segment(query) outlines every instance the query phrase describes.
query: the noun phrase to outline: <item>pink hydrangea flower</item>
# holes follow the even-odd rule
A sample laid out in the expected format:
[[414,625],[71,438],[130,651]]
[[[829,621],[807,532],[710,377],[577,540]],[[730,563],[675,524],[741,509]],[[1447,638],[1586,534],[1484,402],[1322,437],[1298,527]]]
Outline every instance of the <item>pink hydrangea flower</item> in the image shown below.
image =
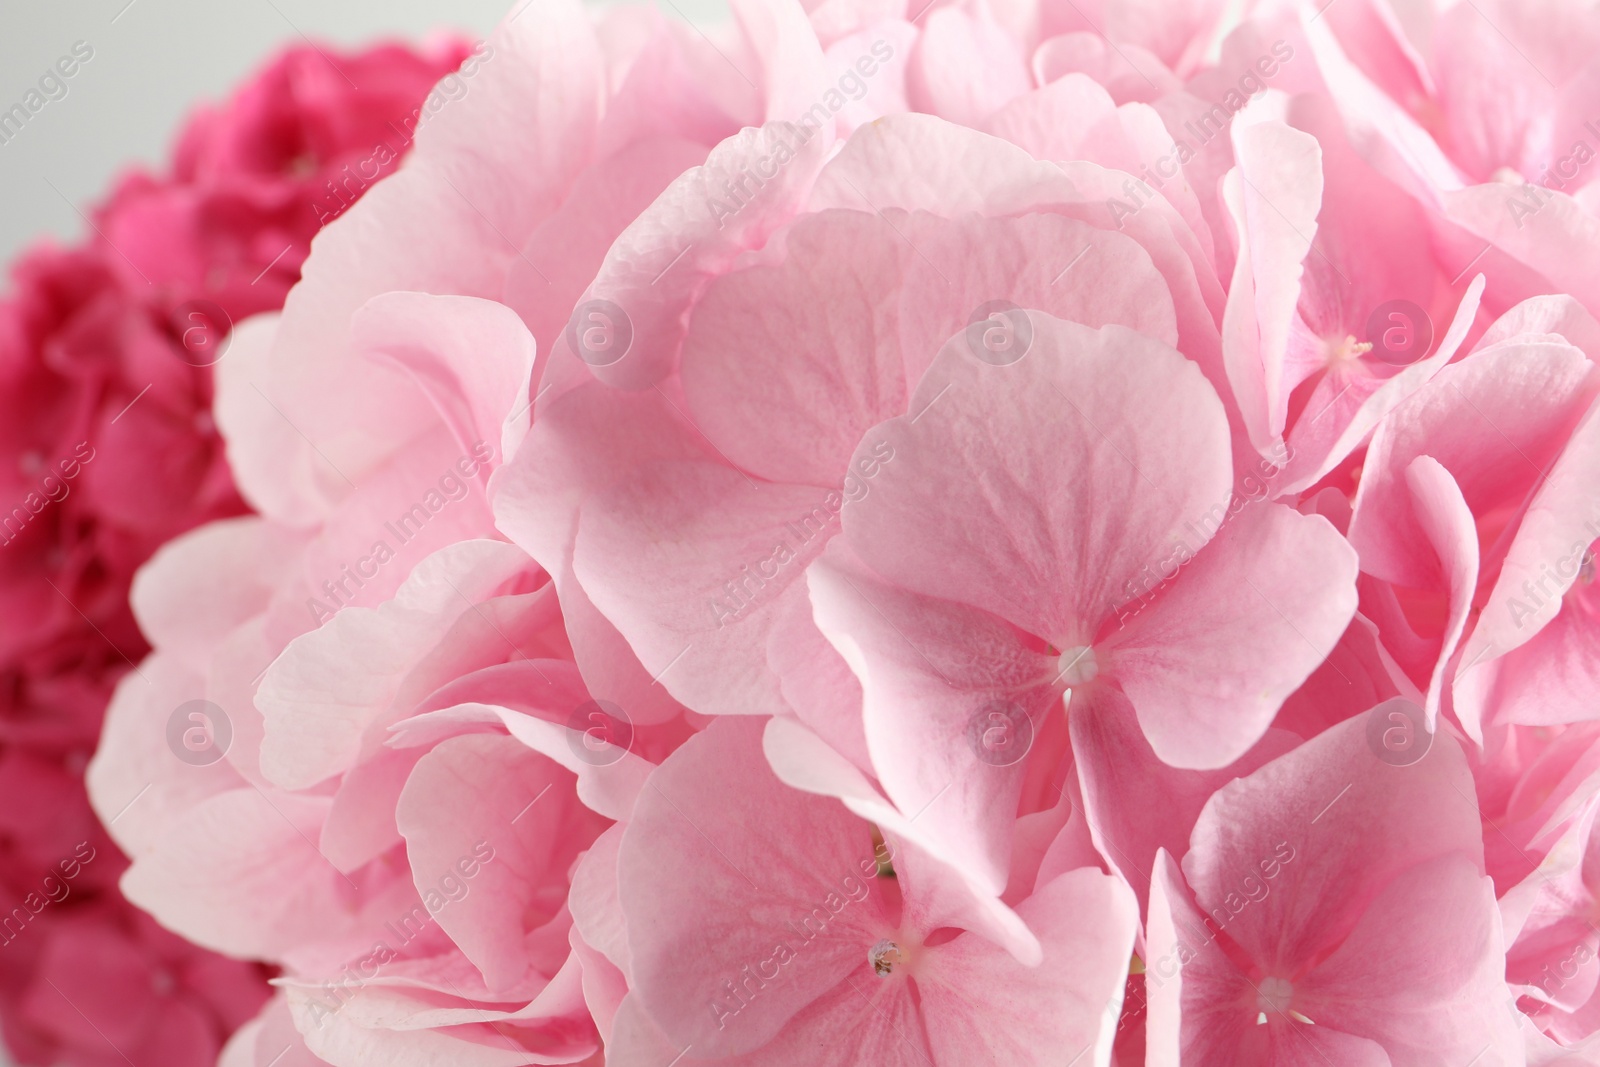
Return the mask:
[[730,23],[700,32],[643,7],[519,6],[457,75],[461,90],[418,125],[416,152],[322,231],[281,311],[244,322],[218,372],[214,408],[233,478],[253,511],[173,540],[139,573],[133,605],[154,652],[119,689],[89,784],[131,863],[122,888],[160,923],[208,947],[279,967],[277,996],[227,1047],[226,1065],[823,1064],[1539,1064],[1593,1059],[1593,837],[1600,765],[1591,696],[1600,655],[1593,589],[1597,329],[1586,216],[1550,199],[1535,237],[1482,236],[1473,192],[1531,165],[1590,80],[1579,46],[1509,14],[1505,36],[1560,55],[1559,79],[1491,114],[1474,102],[1472,79],[1509,61],[1462,8],[1260,5],[1224,34],[1222,3],[737,3]]
[[98,235],[78,247],[35,247],[12,268],[13,288],[0,308],[0,363],[5,429],[0,522],[0,671],[5,679],[0,719],[0,882],[5,892],[0,934],[0,1013],[8,1046],[22,1063],[210,1065],[224,1042],[267,998],[266,968],[197,949],[128,905],[115,887],[127,862],[94,817],[82,780],[113,687],[149,649],[127,603],[133,574],[162,543],[194,526],[243,512],[212,416],[213,371],[233,320],[281,304],[319,222],[313,202],[317,186],[366,153],[467,53],[460,43],[442,42],[425,53],[390,47],[337,58],[367,84],[359,98],[312,47],[287,51],[223,106],[205,110],[184,128],[172,171],[161,175],[130,172],[94,214]]
[[[596,931],[609,960],[628,975],[628,993],[616,1009],[607,1061],[745,1064],[974,1062],[991,1056],[1022,1065],[1108,1051],[1138,915],[1125,883],[1096,869],[1018,872],[1018,913],[1031,931],[1030,949],[1019,959],[999,945],[995,917],[975,905],[951,870],[904,843],[874,837],[872,826],[834,801],[783,786],[764,762],[760,724],[740,719],[717,723],[673,754],[650,779],[615,847],[589,854],[607,888],[589,898],[579,929]],[[603,903],[619,910],[629,932],[625,945],[604,937]]]
[[1357,718],[1337,726],[1214,794],[1201,815],[1181,864],[1164,851],[1159,855],[1146,932],[1149,1063],[1310,1063],[1364,1064],[1442,1062],[1521,1063],[1524,1050],[1514,1008],[1505,993],[1504,942],[1491,882],[1483,872],[1481,829],[1473,809],[1470,774],[1458,743],[1444,734],[1417,761],[1398,765],[1367,744],[1365,720]]

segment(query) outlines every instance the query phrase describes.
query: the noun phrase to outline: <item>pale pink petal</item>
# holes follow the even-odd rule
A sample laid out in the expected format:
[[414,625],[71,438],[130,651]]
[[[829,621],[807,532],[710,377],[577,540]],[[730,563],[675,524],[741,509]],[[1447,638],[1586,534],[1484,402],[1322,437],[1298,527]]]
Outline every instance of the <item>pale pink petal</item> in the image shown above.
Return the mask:
[[1002,1062],[1027,1067],[1042,1067],[1079,1058],[1082,1064],[1107,1063],[1115,1030],[1115,1007],[1121,997],[1138,922],[1137,903],[1121,880],[1094,870],[1077,870],[1045,884],[1018,908],[1022,917],[1038,935],[1044,948],[1044,961],[1035,968],[1020,968],[1009,954],[971,934],[961,935],[938,952],[916,976],[931,1049],[937,1063]]
[[1551,334],[1559,336],[1586,353],[1600,352],[1600,322],[1576,300],[1564,293],[1533,297],[1521,302],[1499,316],[1474,346],[1474,350],[1488,348],[1522,334]]
[[1458,715],[1464,709],[1492,709],[1494,723],[1519,723],[1533,725],[1556,725],[1590,720],[1597,715],[1591,696],[1600,684],[1600,623],[1593,608],[1575,596],[1539,633],[1506,654],[1474,663],[1464,655],[1454,689]]
[[1321,149],[1315,138],[1278,121],[1235,122],[1231,133],[1237,166],[1224,183],[1223,194],[1240,237],[1223,325],[1223,348],[1230,378],[1253,445],[1265,455],[1284,432],[1288,399],[1283,362],[1291,322],[1300,296],[1303,262],[1311,252],[1323,190]]
[[1321,1026],[1380,1042],[1394,1064],[1427,1064],[1438,1060],[1520,1065],[1521,1039],[1504,976],[1505,947],[1491,883],[1472,860],[1460,854],[1434,858],[1399,874],[1370,900],[1363,916],[1336,950],[1318,965],[1303,985],[1306,1007],[1301,1011]]
[[836,211],[808,217],[786,232],[784,262],[736,271],[713,281],[696,307],[683,348],[681,375],[688,416],[725,460],[765,480],[837,487],[850,473],[849,461],[865,430],[904,410],[907,388],[895,316],[906,248],[888,222],[866,213]]
[[675,136],[659,135],[642,138],[591,164],[574,181],[565,201],[533,230],[517,258],[510,262],[502,300],[519,314],[536,340],[541,359],[542,386],[557,376],[552,364],[558,353],[570,362],[563,376],[589,381],[587,372],[569,349],[557,345],[583,292],[597,272],[613,240],[676,178],[686,170],[705,162],[707,146]]
[[[921,825],[915,838],[938,856],[972,872],[996,896],[1003,890],[1010,863],[1010,838],[1021,800],[1029,750],[1040,734],[1063,732],[1060,688],[1051,684],[1058,670],[1055,660],[1005,621],[973,607],[898,590],[839,550],[832,550],[807,573],[817,624],[856,672],[862,688],[862,715],[871,761],[884,790],[901,811]],[[984,748],[986,724],[992,714],[1015,754]]]
[[[1385,715],[1385,704],[1372,712],[1334,727],[1248,776],[1221,788],[1199,817],[1182,867],[1201,908],[1233,916],[1226,926],[1228,937],[1264,967],[1297,972],[1312,963],[1332,938],[1354,926],[1371,898],[1402,872],[1434,858],[1458,855],[1482,863],[1482,841],[1472,782],[1459,743],[1442,730],[1433,735],[1423,757],[1409,764],[1388,762],[1369,736],[1373,716]],[[1271,890],[1257,900],[1261,884]]]
[[165,544],[136,574],[129,598],[143,633],[154,646],[198,669],[203,667],[221,639],[265,609],[304,541],[291,530],[257,518],[238,518],[208,524]]
[[1160,759],[1175,766],[1210,769],[1230,764],[1256,742],[1285,700],[1330,653],[1355,613],[1357,560],[1348,543],[1321,516],[1306,516],[1278,504],[1262,503],[1242,511],[1222,528],[1170,586],[1104,641],[1106,668],[1133,704],[1146,737]]
[[1070,707],[1073,751],[1082,785],[1088,827],[1095,845],[1108,864],[1128,882],[1142,905],[1149,900],[1155,857],[1160,849],[1180,853],[1187,851],[1190,834],[1206,802],[1220,786],[1248,774],[1294,747],[1297,739],[1282,730],[1270,730],[1237,761],[1221,769],[1200,771],[1179,769],[1161,762],[1140,731],[1132,708],[1121,694],[1104,688]]
[[1215,502],[1226,500],[1230,476],[1226,427],[1220,405],[1197,369],[1160,343],[1114,326],[1097,331],[1030,312],[1031,342],[1021,358],[1004,366],[978,360],[959,338],[945,349],[911,401],[911,412],[876,431],[894,449],[895,460],[877,477],[871,494],[844,516],[850,546],[878,573],[908,590],[958,600],[995,614],[1063,649],[1089,643],[1117,605],[1130,598],[1125,587]]
[[[917,814],[908,817],[895,808],[857,767],[828,747],[822,739],[795,720],[777,717],[769,720],[763,735],[763,751],[776,776],[786,785],[802,791],[841,800],[849,810],[902,842],[913,842],[931,857],[939,843],[939,834],[929,832]],[[923,901],[924,911],[943,916],[943,921],[955,921],[1006,948],[1024,966],[1035,965],[1041,957],[1041,946],[1022,920],[970,866],[934,862],[939,892]]]
[[464,895],[437,910],[436,921],[480,970],[490,991],[521,980],[528,961],[521,944],[525,931],[546,920],[565,902],[566,873],[576,856],[603,829],[604,822],[576,805],[573,775],[509,737],[476,735],[446,740],[421,758],[400,796],[394,817],[406,843],[411,874],[426,904],[429,892],[449,895],[456,886]]
[[1014,218],[967,217],[917,233],[917,254],[910,259],[900,294],[899,327],[909,378],[917,381],[947,341],[958,335],[975,336],[968,328],[981,311],[1001,301],[1094,328],[1118,324],[1174,347],[1178,345],[1178,319],[1164,281],[1144,248],[1125,235],[1096,228],[1086,222],[1054,214],[1029,214]]
[[[245,784],[230,762],[223,760],[197,765],[180,761],[169,745],[169,724],[179,709],[190,702],[204,699],[206,681],[198,672],[159,652],[145,659],[137,672],[130,672],[121,680],[107,709],[100,743],[84,777],[89,799],[110,834],[122,850],[134,859],[151,851],[172,824],[182,821],[190,810],[209,797]],[[184,732],[200,724],[186,713],[180,717],[179,745]],[[215,715],[211,708],[197,707],[191,710],[203,716]]]
[[799,121],[826,86],[826,70],[822,48],[807,21],[806,12],[798,0],[730,0],[730,9],[751,50],[754,54],[764,77],[765,117],[769,120]]
[[501,460],[515,453],[531,423],[527,395],[535,354],[534,339],[504,305],[468,297],[433,296],[417,293],[389,293],[371,299],[351,318],[352,345],[371,359],[396,365],[408,372],[434,405],[464,453],[484,442],[494,445]]
[[[626,819],[653,765],[630,749],[638,736],[625,733],[622,726],[606,719],[612,715],[601,706],[588,702],[551,714],[551,708],[535,708],[535,714],[525,714],[505,707],[467,703],[422,714],[395,724],[393,744],[403,747],[429,745],[462,732],[473,725],[494,724],[505,728],[516,741],[577,775],[576,795],[589,809],[607,818]],[[576,727],[585,723],[594,723],[582,731]]]
[[[1449,615],[1437,661],[1429,679],[1425,706],[1429,728],[1434,729],[1440,711],[1447,666],[1456,650],[1470,616],[1479,575],[1479,549],[1473,517],[1450,473],[1431,456],[1418,456],[1405,471],[1416,516],[1438,557],[1440,583],[1449,596]],[[1457,708],[1462,726],[1474,740],[1482,742],[1482,724],[1476,716],[1465,715]]]
[[837,992],[851,974],[869,970],[868,951],[890,930],[881,891],[876,887],[874,845],[868,827],[835,801],[791,790],[774,779],[761,753],[760,724],[742,719],[719,722],[681,747],[652,777],[624,833],[619,858],[619,894],[630,932],[632,989],[653,1021],[680,1047],[689,1044],[709,1056],[747,1054],[769,1043],[808,1006]]
[[1600,484],[1600,403],[1591,407],[1567,440],[1558,459],[1547,468],[1523,514],[1484,609],[1463,648],[1463,661],[1501,654],[1521,646],[1563,610],[1564,596],[1577,580],[1589,546],[1600,537],[1593,499],[1595,485]]
[[309,786],[351,766],[359,752],[363,733],[388,707],[411,664],[484,595],[525,567],[527,558],[516,548],[501,541],[464,542],[435,555],[411,574],[395,599],[375,609],[352,607],[339,612],[327,625],[296,640],[268,671],[259,688],[257,702],[268,722],[262,752],[263,773],[292,787]]
[[621,308],[629,323],[632,343],[617,360],[590,368],[602,382],[630,389],[648,388],[676,369],[687,317],[712,279],[727,270],[743,251],[761,247],[776,228],[789,221],[803,202],[833,136],[831,127],[814,133],[804,124],[777,122],[749,129],[715,147],[704,164],[679,177],[615,240],[585,298],[609,301]]
[[1432,354],[1386,379],[1356,374],[1328,374],[1320,381],[1293,425],[1288,443],[1291,454],[1279,481],[1280,493],[1303,492],[1339,465],[1409,398],[1451,362],[1472,327],[1486,283],[1483,275],[1476,275],[1466,290],[1451,322]]
[[1431,549],[1420,533],[1403,479],[1405,469],[1417,455],[1429,454],[1454,476],[1473,515],[1518,502],[1540,472],[1553,461],[1587,405],[1593,364],[1579,351],[1564,344],[1543,341],[1509,342],[1479,351],[1442,371],[1376,431],[1367,457],[1348,537],[1360,553],[1363,571],[1400,585],[1423,586],[1434,571]]
[[312,845],[327,810],[327,801],[284,793],[271,796],[251,786],[212,795],[169,823],[121,879],[122,893],[171,929],[206,947],[247,958],[274,958],[292,946],[324,934],[347,918],[346,894],[352,888]]
[[1549,285],[1578,299],[1591,313],[1600,313],[1600,285],[1595,280],[1600,269],[1600,221],[1567,193],[1542,187],[1534,201],[1516,185],[1492,181],[1443,194],[1443,213],[1448,220],[1547,278]]
[[803,568],[825,545],[812,516],[834,516],[842,497],[837,490],[769,483],[759,486],[736,470],[704,462],[643,466],[634,477],[591,500],[583,511],[573,569],[591,600],[630,642],[645,669],[678,699],[706,714],[774,714],[784,707],[776,676],[765,661],[767,637],[787,598],[803,596]]
[[[507,270],[535,226],[560,204],[577,173],[588,165],[600,114],[603,73],[590,19],[577,3],[563,3],[513,13],[489,40],[494,56],[482,64],[469,92],[451,104],[450,120],[422,125],[415,148],[398,171],[322,231],[285,308],[271,363],[254,381],[261,394],[275,399],[300,432],[319,444],[358,425],[373,431],[373,440],[353,443],[344,455],[353,462],[387,449],[400,412],[425,412],[427,403],[401,374],[378,373],[346,348],[350,318],[362,304],[378,294],[399,290],[499,299]],[[520,114],[525,136],[507,137],[495,132],[507,114]],[[238,391],[252,394],[251,381],[240,381]]]
[[934,114],[967,126],[977,126],[1009,100],[1031,89],[1031,82],[1019,42],[997,23],[987,0],[965,0],[935,9],[922,19],[923,27],[907,72],[908,100],[916,111]]
[[1137,45],[1129,44],[1114,45],[1100,34],[1093,32],[1069,32],[1047,37],[1034,52],[1031,64],[1036,81],[1042,85],[1048,85],[1074,73],[1083,73],[1107,89],[1117,104],[1136,101],[1147,102],[1181,89],[1182,83],[1157,57]]

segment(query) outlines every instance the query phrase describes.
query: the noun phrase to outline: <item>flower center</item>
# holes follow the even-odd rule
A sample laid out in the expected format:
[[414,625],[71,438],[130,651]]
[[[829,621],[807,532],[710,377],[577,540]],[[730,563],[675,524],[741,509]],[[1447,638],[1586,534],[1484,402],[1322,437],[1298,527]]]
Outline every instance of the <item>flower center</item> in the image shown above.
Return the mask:
[[1351,363],[1374,348],[1372,342],[1359,342],[1352,336],[1348,335],[1340,341],[1324,341],[1326,364],[1330,367]]
[[869,951],[869,959],[877,976],[884,977],[891,975],[895,967],[905,965],[906,958],[897,944],[887,938],[876,943]]
[[1313,1021],[1291,1007],[1294,997],[1294,987],[1291,981],[1277,976],[1269,976],[1260,982],[1257,988],[1256,1007],[1258,1012],[1256,1021],[1258,1025],[1266,1025],[1271,1015],[1282,1015],[1299,1022],[1310,1025],[1315,1025]]
[[1292,1001],[1294,991],[1292,983],[1286,979],[1268,976],[1258,986],[1257,1007],[1264,1012],[1282,1012],[1287,1010]]
[[1058,657],[1056,681],[1070,688],[1087,684],[1095,679],[1100,671],[1092,646],[1067,647]]

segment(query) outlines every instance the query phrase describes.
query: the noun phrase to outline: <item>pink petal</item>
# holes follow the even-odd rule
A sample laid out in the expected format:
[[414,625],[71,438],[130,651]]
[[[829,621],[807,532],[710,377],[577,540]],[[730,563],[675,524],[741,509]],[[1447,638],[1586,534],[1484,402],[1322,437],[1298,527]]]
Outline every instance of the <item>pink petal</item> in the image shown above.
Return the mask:
[[1394,1063],[1428,1063],[1436,1060],[1520,1064],[1521,1039],[1504,978],[1505,949],[1492,884],[1469,857],[1456,855],[1436,857],[1399,874],[1371,900],[1362,918],[1339,947],[1313,971],[1304,984],[1308,1015],[1321,1026],[1379,1041]]
[[890,225],[872,214],[842,211],[807,217],[786,233],[784,262],[735,271],[712,282],[695,310],[683,349],[682,382],[691,420],[729,462],[770,481],[835,486],[850,475],[849,461],[863,433],[876,423],[904,411],[907,388],[896,321],[905,245]]
[[995,19],[987,0],[965,0],[957,4],[938,8],[927,14],[907,72],[909,102],[914,110],[934,114],[973,128],[1011,99],[1031,89],[1030,79],[1019,44]]
[[785,708],[776,676],[766,662],[767,637],[788,598],[805,596],[800,582],[805,566],[826,544],[814,516],[833,516],[843,499],[837,490],[769,483],[759,486],[734,469],[708,463],[663,463],[641,467],[633,477],[589,502],[583,512],[574,561],[575,574],[596,606],[629,641],[647,671],[680,700],[706,714],[774,714]]
[[530,420],[526,398],[535,354],[534,339],[506,307],[486,300],[410,293],[391,293],[372,298],[351,320],[352,344],[372,359],[397,365],[410,374],[434,405],[464,453],[487,441],[501,460],[514,454],[527,432]]
[[[508,986],[520,980],[529,962],[522,946],[523,934],[558,910],[565,896],[567,871],[577,855],[605,824],[575,803],[573,775],[509,737],[476,735],[446,740],[420,759],[401,793],[395,814],[417,890],[442,928],[480,970],[490,991]],[[434,911],[429,893],[448,899]]]
[[[908,593],[887,583],[839,550],[832,550],[810,568],[809,579],[817,624],[855,670],[863,689],[862,713],[871,761],[884,790],[901,811],[921,824],[915,838],[943,859],[970,871],[996,896],[1004,889],[1010,862],[1010,839],[1023,789],[1028,748],[1061,708],[1060,689],[1049,684],[1057,670],[1054,659],[1024,645],[1024,636],[997,617],[964,605]],[[999,715],[1027,715],[1027,723],[1006,719],[1007,740],[1019,747],[1015,754],[980,756],[982,724],[990,707],[1005,709]]]
[[1041,965],[1022,969],[1008,953],[968,933],[945,945],[916,977],[934,1063],[1000,1062],[1027,1067],[1043,1067],[1083,1056],[1082,1063],[1106,1063],[1116,1028],[1114,1006],[1120,1000],[1138,923],[1138,906],[1124,883],[1097,870],[1085,869],[1066,874],[1039,888],[1018,910],[1038,935],[1046,951]]
[[282,793],[272,796],[252,787],[221,792],[195,805],[168,826],[121,879],[122,893],[171,929],[208,948],[247,958],[272,958],[337,926],[346,915],[345,893],[350,887],[312,845],[327,809],[327,801]]
[[1224,351],[1230,380],[1244,415],[1252,446],[1266,455],[1284,431],[1289,390],[1285,383],[1283,361],[1291,323],[1301,293],[1302,263],[1311,252],[1323,190],[1322,155],[1317,139],[1280,122],[1262,121],[1235,125],[1231,133],[1237,165],[1224,184],[1223,194],[1241,238],[1223,323]]
[[1600,404],[1594,404],[1572,432],[1558,458],[1548,468],[1527,505],[1483,611],[1463,649],[1463,660],[1471,663],[1477,657],[1503,654],[1526,642],[1563,609],[1565,593],[1576,583],[1588,547],[1600,537],[1600,526],[1592,505],[1594,486],[1600,483]]
[[268,671],[258,690],[257,703],[268,721],[261,764],[267,776],[292,788],[305,788],[351,766],[360,750],[363,734],[388,707],[413,662],[438,642],[448,628],[479,599],[526,566],[526,558],[516,547],[495,541],[466,541],[444,550],[413,571],[395,598],[376,609],[353,607],[341,611],[323,627],[294,641]]
[[[1374,711],[1334,727],[1248,776],[1220,789],[1199,817],[1182,868],[1201,908],[1229,916],[1226,935],[1261,966],[1287,977],[1312,963],[1358,922],[1369,900],[1400,873],[1435,858],[1459,855],[1481,866],[1482,842],[1472,783],[1459,744],[1445,732],[1435,733],[1422,758],[1404,765],[1382,760],[1369,735],[1376,715],[1381,726],[1388,705],[1379,705]],[[1385,828],[1380,836],[1368,831],[1379,824]]]
[[[773,777],[761,752],[759,723],[728,719],[685,743],[654,775],[624,833],[619,858],[619,894],[630,933],[633,991],[651,1019],[680,1049],[689,1044],[709,1056],[747,1054],[769,1043],[809,1006],[834,998],[852,973],[868,970],[867,953],[888,929],[881,893],[874,885],[874,846],[867,826],[834,801],[790,790]],[[802,923],[819,907],[823,911],[810,928]],[[846,1004],[858,1001],[845,985]],[[774,954],[787,945],[787,958]]]
[[1158,757],[1175,766],[1209,770],[1232,763],[1256,742],[1285,700],[1329,654],[1355,614],[1356,555],[1324,518],[1302,515],[1278,504],[1264,503],[1240,511],[1152,603],[1103,641],[1109,670],[1134,706],[1144,733]]
[[1226,427],[1218,401],[1195,367],[1161,344],[1115,326],[1096,331],[1029,312],[1032,342],[1020,360],[1000,367],[975,359],[960,337],[944,350],[910,403],[912,414],[889,422],[878,432],[896,456],[875,481],[872,494],[845,514],[844,527],[852,548],[878,573],[910,591],[966,602],[1064,648],[1092,642],[1101,620],[1129,596],[1125,587],[1214,502],[1225,499],[1230,476]]
[[1106,687],[1080,703],[1075,700],[1070,710],[1074,756],[1082,782],[1087,823],[1097,849],[1132,888],[1142,905],[1148,901],[1157,851],[1186,852],[1190,835],[1204,805],[1218,788],[1255,770],[1294,747],[1297,741],[1284,731],[1270,730],[1236,762],[1218,770],[1183,770],[1162,763],[1140,731],[1132,708],[1122,695]]
[[1446,369],[1375,431],[1358,491],[1349,536],[1361,557],[1363,571],[1400,585],[1423,586],[1435,571],[1427,540],[1418,529],[1403,472],[1417,455],[1429,454],[1454,476],[1474,516],[1519,501],[1540,472],[1554,460],[1587,404],[1592,365],[1579,351],[1565,344],[1528,340],[1480,350]]
[[[742,252],[763,246],[770,234],[797,213],[832,139],[831,127],[813,135],[808,126],[779,122],[760,128],[749,128],[714,148],[704,164],[683,174],[616,239],[588,292],[588,299],[611,301],[622,309],[630,324],[632,344],[617,361],[591,368],[602,382],[629,389],[648,388],[676,368],[688,315],[711,280],[728,269]],[[747,193],[738,193],[742,181]]]
[[[1440,711],[1446,669],[1469,620],[1479,575],[1479,550],[1474,519],[1451,474],[1433,458],[1425,455],[1413,460],[1405,473],[1416,515],[1438,556],[1442,584],[1449,594],[1449,615],[1437,661],[1431,675],[1424,705],[1430,730],[1434,728]],[[1482,723],[1474,716],[1462,716],[1461,723],[1473,739],[1482,742]]]

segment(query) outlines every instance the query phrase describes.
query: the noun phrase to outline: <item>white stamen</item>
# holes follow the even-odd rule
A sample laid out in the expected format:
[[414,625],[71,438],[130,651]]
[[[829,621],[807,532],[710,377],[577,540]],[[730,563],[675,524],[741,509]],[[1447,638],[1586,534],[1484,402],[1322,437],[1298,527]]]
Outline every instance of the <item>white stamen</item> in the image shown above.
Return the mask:
[[894,967],[905,962],[903,955],[897,945],[892,940],[884,939],[875,944],[869,952],[869,959],[877,975],[881,977],[888,976],[892,973]]

